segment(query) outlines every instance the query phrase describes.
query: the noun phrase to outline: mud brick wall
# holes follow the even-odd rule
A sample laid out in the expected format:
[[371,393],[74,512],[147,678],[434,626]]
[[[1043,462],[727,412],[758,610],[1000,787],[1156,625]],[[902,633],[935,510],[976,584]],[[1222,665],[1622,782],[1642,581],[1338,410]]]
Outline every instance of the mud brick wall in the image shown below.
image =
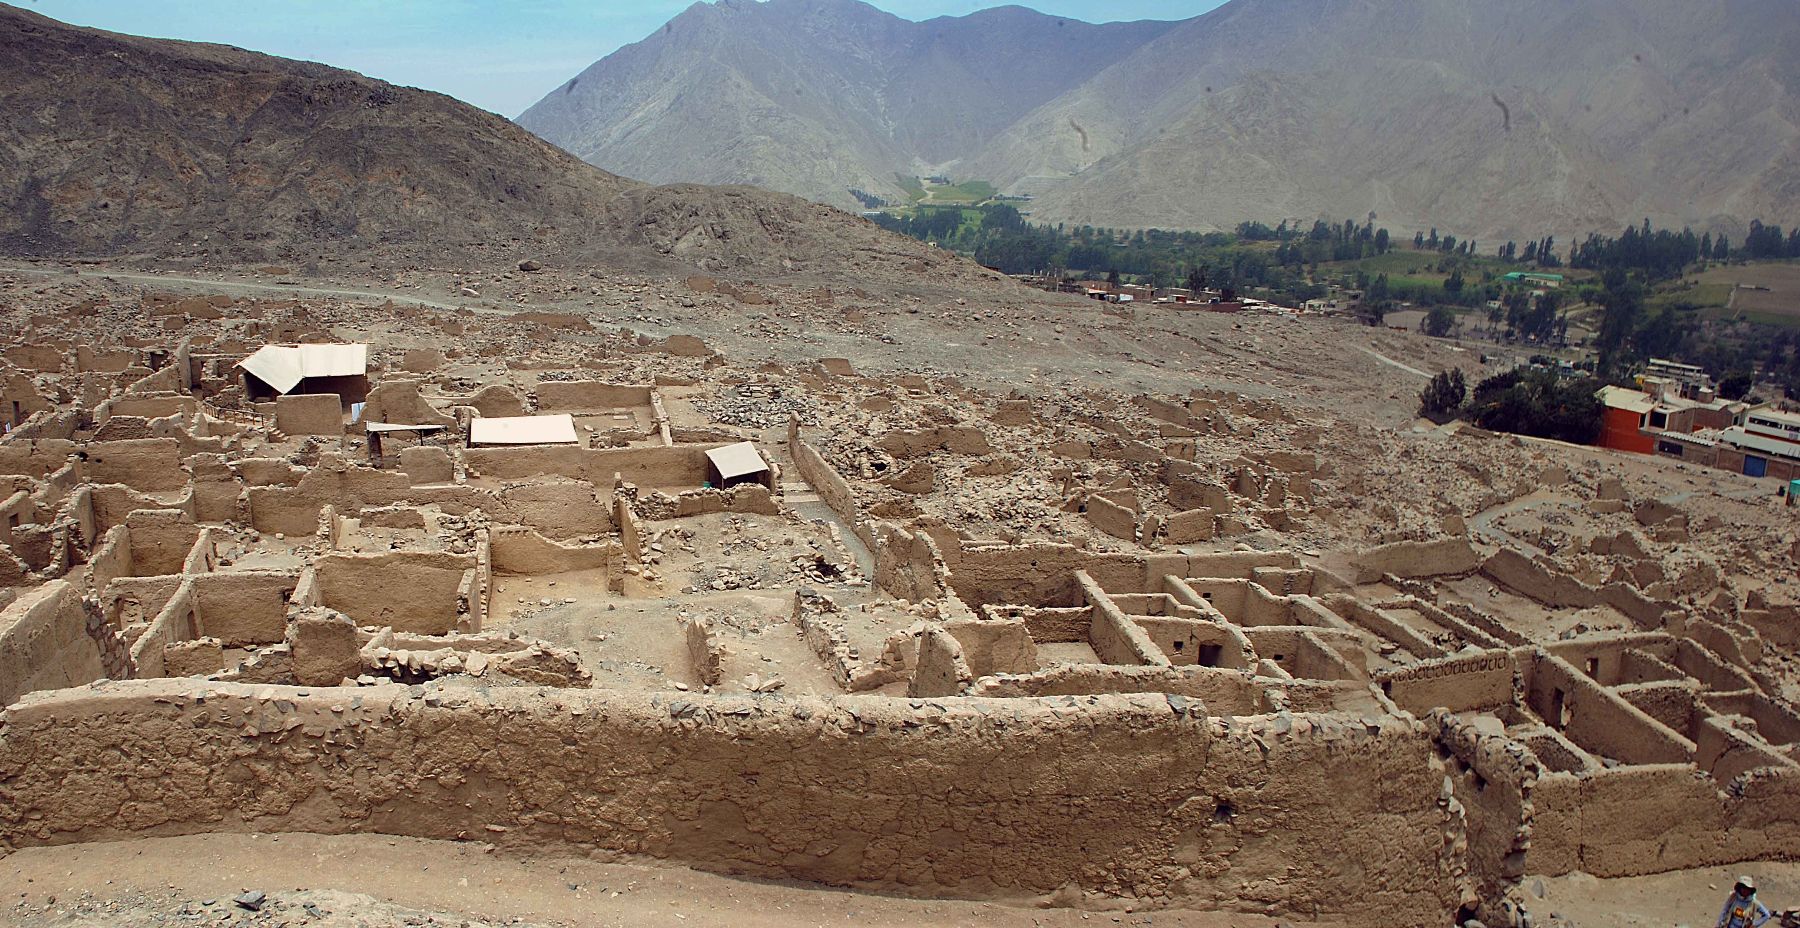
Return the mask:
[[1461,897],[1448,855],[1461,829],[1439,802],[1445,776],[1425,724],[1392,717],[1348,721],[1323,715],[1217,719],[1176,707],[1163,695],[1093,697],[1073,712],[1060,701],[968,699],[936,704],[881,698],[722,698],[529,689],[468,693],[396,685],[345,692],[156,679],[44,694],[7,712],[0,727],[0,776],[11,792],[0,812],[0,839],[15,846],[210,831],[373,832],[450,839],[476,836],[511,848],[638,852],[714,870],[882,890],[1015,899],[1083,889],[1161,902],[1261,912],[1267,907],[1387,924],[1440,924]]

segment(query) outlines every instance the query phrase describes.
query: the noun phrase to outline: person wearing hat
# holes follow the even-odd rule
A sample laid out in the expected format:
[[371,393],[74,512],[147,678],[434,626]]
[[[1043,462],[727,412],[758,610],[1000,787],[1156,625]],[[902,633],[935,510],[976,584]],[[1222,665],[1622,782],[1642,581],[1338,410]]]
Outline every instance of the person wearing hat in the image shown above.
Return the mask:
[[1745,874],[1737,879],[1733,892],[1726,901],[1717,924],[1718,928],[1758,928],[1771,920],[1774,914],[1756,898],[1754,879]]

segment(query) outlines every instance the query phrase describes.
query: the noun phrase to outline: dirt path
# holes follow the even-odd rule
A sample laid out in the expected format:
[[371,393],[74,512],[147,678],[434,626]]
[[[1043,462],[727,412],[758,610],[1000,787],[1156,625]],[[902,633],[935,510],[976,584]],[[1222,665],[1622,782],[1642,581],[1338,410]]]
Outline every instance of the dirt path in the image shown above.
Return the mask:
[[1397,369],[1428,379],[1432,377],[1431,373],[1415,368],[1393,359],[1371,348],[1359,346],[1360,350],[1381,362]]
[[482,307],[438,301],[403,293],[359,289],[304,286],[300,285],[124,272],[116,270],[86,270],[65,267],[47,268],[24,265],[0,265],[0,272],[62,279],[70,277],[132,281],[160,286],[195,287],[227,295],[276,294],[294,297],[333,297],[390,301],[453,311],[495,311]]
[[[727,877],[647,864],[606,864],[579,858],[522,858],[486,852],[486,845],[376,836],[209,835],[25,849],[0,861],[0,923],[33,926],[197,924],[172,913],[205,908],[208,924],[274,924],[231,906],[229,900],[248,889],[266,893],[275,907],[299,910],[302,892],[332,891],[361,894],[408,909],[497,922],[515,919],[557,925],[705,928],[796,928],[804,926],[1063,928],[1122,925],[1179,928],[1272,928],[1279,922],[1267,916],[1170,911],[1135,914],[1013,907],[980,902],[907,899]],[[307,925],[314,917],[296,917],[289,925]],[[1280,922],[1300,928],[1312,923]]]
[[1539,546],[1524,540],[1499,527],[1496,523],[1498,519],[1510,514],[1554,504],[1570,505],[1578,503],[1565,495],[1550,491],[1538,491],[1488,509],[1469,517],[1467,524],[1471,533],[1516,549],[1525,550],[1541,555],[1545,553]]

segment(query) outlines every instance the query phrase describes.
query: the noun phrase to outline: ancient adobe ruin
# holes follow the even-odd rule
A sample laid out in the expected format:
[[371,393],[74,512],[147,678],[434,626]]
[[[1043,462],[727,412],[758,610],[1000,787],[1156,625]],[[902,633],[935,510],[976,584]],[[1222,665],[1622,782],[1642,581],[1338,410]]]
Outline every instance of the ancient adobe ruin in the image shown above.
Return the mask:
[[[68,316],[113,337],[77,341],[56,317],[9,311],[23,336],[5,350],[2,404],[13,416],[0,458],[0,839],[7,847],[215,830],[377,832],[597,854],[644,854],[707,869],[919,894],[1219,907],[1393,924],[1437,924],[1459,912],[1515,921],[1524,874],[1622,876],[1791,855],[1800,844],[1800,718],[1787,698],[1800,613],[1790,601],[1737,587],[1679,546],[1715,527],[1580,465],[1545,464],[1492,435],[1459,439],[1566,496],[1582,521],[1533,521],[1503,493],[1415,537],[1322,552],[1362,527],[1354,499],[1389,515],[1423,504],[1408,488],[1297,440],[1314,414],[1235,394],[1000,396],[942,376],[862,376],[844,358],[791,367],[735,363],[689,335],[651,339],[547,312],[466,320],[412,309],[267,304],[151,294],[79,305]],[[339,336],[353,318],[375,318],[390,340],[349,351]]]

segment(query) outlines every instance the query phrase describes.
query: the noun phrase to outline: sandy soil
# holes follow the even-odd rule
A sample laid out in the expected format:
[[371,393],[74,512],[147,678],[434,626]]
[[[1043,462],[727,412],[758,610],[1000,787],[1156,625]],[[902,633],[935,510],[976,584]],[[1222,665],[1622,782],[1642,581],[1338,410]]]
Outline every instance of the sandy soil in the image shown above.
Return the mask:
[[[723,876],[644,862],[610,863],[563,857],[526,858],[491,852],[487,846],[379,836],[237,835],[226,834],[24,849],[0,861],[0,924],[26,926],[141,926],[193,924],[390,928],[405,925],[487,925],[680,926],[684,928],[764,928],[837,925],[918,928],[979,925],[1000,928],[1066,928],[1119,925],[1179,928],[1308,928],[1317,924],[1264,915],[1168,910],[1131,913],[1032,908],[979,902],[906,899]],[[1649,928],[1653,926],[1711,926],[1737,872],[1750,872],[1760,881],[1762,899],[1773,909],[1800,905],[1800,862],[1683,871],[1629,879],[1601,880],[1582,874],[1523,881],[1527,907],[1537,925],[1561,928]],[[268,895],[261,912],[250,912],[231,901],[248,890]]]
[[[1139,913],[1024,908],[977,902],[905,899],[727,877],[670,867],[596,862],[577,858],[520,858],[487,852],[486,846],[388,837],[288,834],[196,836],[26,849],[0,861],[0,924],[32,926],[211,924],[388,926],[469,922],[599,926],[679,926],[683,928],[797,928],[801,926],[993,926],[997,928],[1069,928],[1093,925],[1168,926],[1172,928],[1264,928],[1314,925],[1256,915],[1170,911]],[[269,897],[262,913],[250,913],[230,901],[244,891],[261,891]],[[338,919],[344,906],[356,906],[355,919]],[[316,916],[303,907],[310,903],[323,914]]]

